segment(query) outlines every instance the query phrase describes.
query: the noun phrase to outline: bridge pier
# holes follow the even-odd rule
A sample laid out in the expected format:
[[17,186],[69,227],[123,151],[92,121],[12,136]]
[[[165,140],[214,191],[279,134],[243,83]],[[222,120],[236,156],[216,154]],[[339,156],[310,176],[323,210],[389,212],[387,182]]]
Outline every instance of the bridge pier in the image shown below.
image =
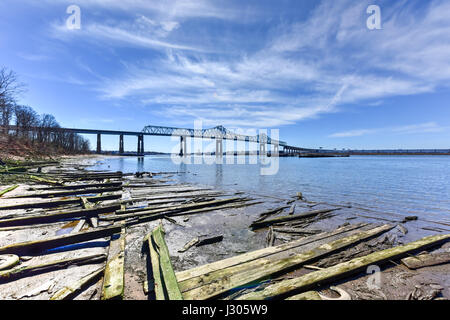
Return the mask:
[[144,137],[143,135],[139,135],[138,137],[138,141],[137,152],[139,155],[143,155],[144,153]]
[[97,134],[97,153],[100,154],[101,152],[101,134]]
[[260,148],[259,155],[262,156],[266,156],[267,154],[266,147],[266,143],[263,142],[262,144],[260,141],[260,146],[259,150]]
[[179,156],[186,156],[187,154],[187,137],[185,136],[180,136],[180,151]]
[[216,153],[215,151],[216,157],[222,157],[223,155],[223,140],[221,138],[219,139],[216,138],[215,141],[216,139]]
[[278,144],[274,144],[274,154],[278,156],[279,154],[279,145]]
[[119,154],[123,154],[124,152],[124,136],[122,135],[120,135],[119,140]]

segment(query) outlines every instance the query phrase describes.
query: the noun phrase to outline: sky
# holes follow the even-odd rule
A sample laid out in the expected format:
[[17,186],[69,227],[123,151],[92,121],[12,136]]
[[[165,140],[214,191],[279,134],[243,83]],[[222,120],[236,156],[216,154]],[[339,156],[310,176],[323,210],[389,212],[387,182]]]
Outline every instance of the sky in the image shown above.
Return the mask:
[[[28,88],[18,102],[32,106],[38,113],[52,113],[63,127],[141,131],[146,124],[192,128],[195,120],[201,120],[204,128],[222,125],[231,130],[244,132],[261,129],[278,129],[280,139],[294,146],[317,148],[385,149],[450,148],[450,1],[377,1],[222,0],[70,0],[1,0],[0,5],[0,65],[15,71]],[[168,138],[146,137],[145,151],[171,151],[175,142]],[[66,12],[71,4],[80,7],[80,28],[67,27],[73,11]],[[373,11],[367,10],[370,5],[379,6],[380,29],[367,28],[373,22]],[[119,137],[103,137],[103,149],[117,150]],[[125,138],[126,150],[134,150],[137,143],[135,138]],[[92,147],[96,146],[95,137],[90,137]]]

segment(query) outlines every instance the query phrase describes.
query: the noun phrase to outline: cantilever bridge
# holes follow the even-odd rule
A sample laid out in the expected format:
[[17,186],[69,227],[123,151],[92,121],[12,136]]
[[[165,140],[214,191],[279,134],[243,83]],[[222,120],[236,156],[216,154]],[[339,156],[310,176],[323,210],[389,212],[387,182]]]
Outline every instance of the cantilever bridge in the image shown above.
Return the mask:
[[[298,152],[305,149],[288,146],[286,142],[273,139],[269,136],[263,133],[253,136],[237,134],[221,126],[207,129],[193,129],[156,126],[145,126],[142,131],[138,132],[131,131],[109,130],[87,129],[65,128],[41,128],[33,127],[25,129],[31,132],[36,131],[57,132],[81,134],[97,134],[97,153],[101,153],[101,135],[115,135],[119,136],[119,153],[124,153],[124,136],[136,136],[138,140],[137,149],[137,154],[144,154],[144,136],[180,136],[180,155],[186,155],[187,149],[187,137],[193,138],[212,139],[216,140],[216,155],[223,155],[223,140],[245,141],[246,143],[251,142],[259,144],[260,155],[267,154],[266,145],[273,145],[276,153],[278,152],[279,146],[283,147],[285,152]],[[11,126],[6,129],[14,132],[19,129],[24,131],[24,128],[18,128],[15,126]]]

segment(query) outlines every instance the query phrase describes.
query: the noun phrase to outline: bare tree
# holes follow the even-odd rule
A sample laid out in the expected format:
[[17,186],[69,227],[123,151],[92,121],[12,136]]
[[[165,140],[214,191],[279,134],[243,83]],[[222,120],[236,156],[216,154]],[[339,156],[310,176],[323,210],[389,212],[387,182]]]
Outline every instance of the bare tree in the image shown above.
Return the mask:
[[24,85],[18,81],[17,75],[12,71],[4,67],[0,69],[0,125],[4,126],[6,131],[10,123],[13,113],[16,102],[17,97],[24,91]]

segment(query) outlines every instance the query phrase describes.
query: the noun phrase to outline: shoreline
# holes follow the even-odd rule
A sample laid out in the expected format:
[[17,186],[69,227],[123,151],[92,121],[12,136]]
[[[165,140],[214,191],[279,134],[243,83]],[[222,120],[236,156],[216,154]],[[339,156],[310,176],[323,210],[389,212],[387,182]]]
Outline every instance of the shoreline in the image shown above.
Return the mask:
[[[220,199],[233,197],[252,198],[250,202],[263,202],[258,204],[238,208],[218,209],[198,214],[175,217],[163,220],[167,244],[174,269],[178,272],[216,261],[237,256],[266,246],[267,229],[259,230],[252,230],[248,227],[261,213],[275,207],[286,206],[283,213],[274,214],[273,218],[287,213],[294,203],[294,215],[311,210],[310,204],[294,197],[288,205],[286,201],[247,194],[232,195],[229,191],[211,189],[207,191],[194,191],[186,194],[221,193],[210,198]],[[53,291],[77,279],[101,266],[101,263],[76,267],[65,270],[61,270],[18,280],[7,284],[0,284],[2,299],[14,299],[14,297],[22,299],[48,299]],[[421,282],[437,283],[445,288],[440,292],[444,298],[450,298],[448,265],[427,267],[419,271],[407,271],[415,281],[404,280],[403,288],[384,287],[380,292],[368,292],[363,288],[367,275],[339,284],[355,298],[374,298],[403,299]],[[157,220],[127,227],[126,233],[125,270],[125,285],[124,299],[148,299],[144,292],[146,257],[141,256],[141,248],[142,239],[159,224]],[[146,184],[146,187],[130,188],[124,187],[120,194],[122,200],[132,197],[145,197],[146,193],[141,191],[148,189],[153,198],[157,190],[169,203],[164,205],[171,207],[180,204],[169,199],[181,191],[191,188],[199,190],[208,187],[190,184],[182,185],[171,179],[175,173],[169,173],[156,176],[139,178],[132,176],[123,177],[122,180],[134,185]],[[74,224],[58,222],[45,226],[34,226],[26,229],[0,231],[0,247],[9,244],[73,232]],[[301,229],[308,232],[313,231],[330,232],[340,226],[365,222],[381,222],[363,217],[355,217],[343,208],[335,216],[314,221]],[[43,172],[57,169],[70,174],[85,174],[90,171],[86,169],[97,162],[112,157],[109,155],[64,157],[59,166],[43,168]],[[371,243],[387,239],[385,244],[375,244],[375,248],[396,245],[416,240],[422,236],[417,231],[421,224],[420,220],[403,223],[409,232],[396,227]],[[23,261],[24,265],[40,262],[47,262],[58,257],[71,258],[84,254],[107,254],[108,245],[106,237],[103,247],[82,247],[77,250],[37,256],[27,261]],[[22,185],[1,198],[2,205],[34,202],[38,199],[7,199],[13,196],[47,192],[37,190],[48,186],[33,183]],[[370,250],[364,242],[354,248],[360,248],[361,252],[345,250],[318,261],[322,267],[357,256]],[[223,241],[201,247],[194,247],[184,252],[178,252],[184,245],[197,236],[210,236],[223,234]],[[78,295],[78,299],[100,298],[101,280]],[[382,270],[382,276],[393,280],[398,274],[406,272],[404,266],[394,264]],[[292,241],[293,234],[276,233],[274,246]],[[24,215],[24,210],[0,211],[0,220],[7,215]],[[292,273],[288,273],[281,277],[287,278],[300,275],[308,271],[301,267]],[[74,210],[78,206],[53,208],[50,212],[59,212],[66,210]],[[45,214],[45,209],[27,210],[26,215]],[[46,288],[35,295],[33,291],[42,287],[42,283],[55,286],[50,290]],[[328,204],[316,204],[313,208],[317,210],[329,208]],[[115,199],[101,203],[107,205],[115,203]],[[450,250],[447,242],[441,250]],[[99,220],[100,227],[104,226],[106,221]],[[127,209],[139,208],[139,201],[134,206]],[[80,181],[68,185],[85,183]],[[57,199],[50,197],[49,202]],[[155,208],[162,205],[155,203]]]

